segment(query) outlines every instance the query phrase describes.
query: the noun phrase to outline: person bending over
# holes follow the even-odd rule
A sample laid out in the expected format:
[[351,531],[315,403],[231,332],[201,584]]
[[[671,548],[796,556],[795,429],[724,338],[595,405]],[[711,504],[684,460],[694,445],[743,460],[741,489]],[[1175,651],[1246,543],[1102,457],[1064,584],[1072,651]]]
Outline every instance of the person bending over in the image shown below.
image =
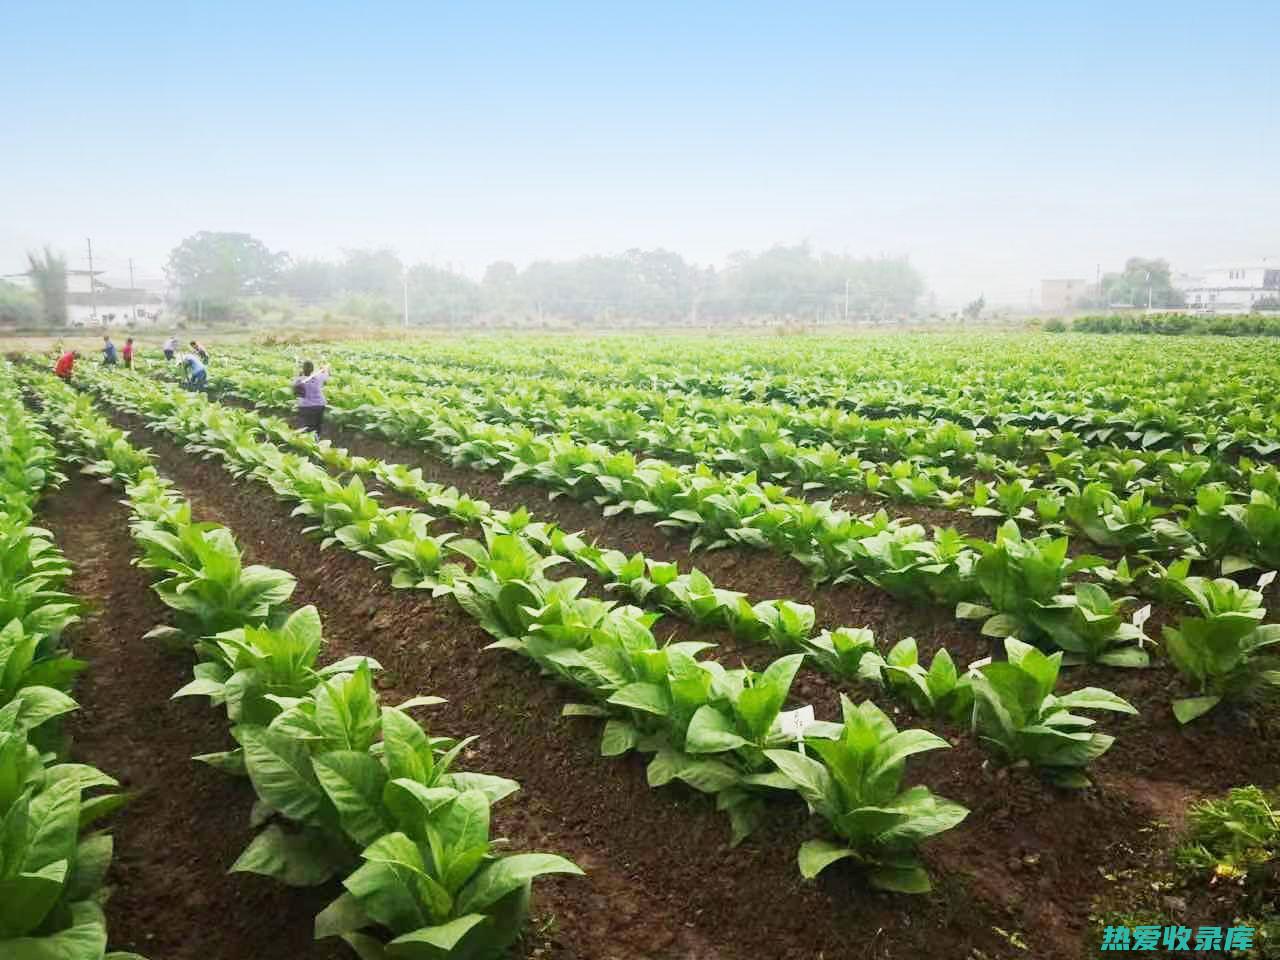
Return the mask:
[[69,350],[61,354],[61,355],[55,364],[53,372],[59,377],[65,381],[70,382],[75,361],[81,357],[79,351]]
[[319,438],[326,405],[323,388],[330,375],[329,369],[327,365],[317,370],[309,359],[302,364],[301,375],[296,378],[293,385],[295,395],[298,399],[298,411],[301,429],[310,430]]
[[207,385],[207,369],[198,357],[193,354],[188,354],[183,357],[181,362],[185,375],[185,385],[187,389],[196,392],[204,391]]

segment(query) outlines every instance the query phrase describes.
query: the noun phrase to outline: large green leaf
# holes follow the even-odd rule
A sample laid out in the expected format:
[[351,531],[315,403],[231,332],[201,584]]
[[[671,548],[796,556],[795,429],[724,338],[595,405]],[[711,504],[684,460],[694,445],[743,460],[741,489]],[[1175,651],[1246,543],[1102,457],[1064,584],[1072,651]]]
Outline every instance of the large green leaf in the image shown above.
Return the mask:
[[443,960],[453,955],[464,939],[478,926],[490,922],[484,914],[472,913],[459,917],[444,924],[422,928],[393,939],[386,947],[388,956],[408,960]]
[[326,882],[351,863],[341,844],[335,844],[331,835],[322,830],[307,828],[287,832],[277,825],[271,825],[258,834],[230,868],[231,872],[248,872],[270,877],[289,886],[302,887],[316,886]]
[[313,762],[314,774],[337,811],[344,831],[360,846],[366,846],[391,829],[382,812],[382,795],[388,776],[382,765],[369,754],[352,751],[333,751],[314,757]]
[[81,902],[70,905],[71,924],[64,929],[47,936],[25,937],[0,941],[0,956],[7,960],[96,960],[103,957],[107,942],[107,933],[101,910],[93,902]]
[[854,850],[826,840],[814,839],[802,844],[798,852],[798,864],[801,874],[805,879],[812,880],[822,871],[837,861],[858,856]]
[[314,775],[310,755],[303,744],[263,727],[239,726],[233,732],[241,744],[246,768],[258,795],[272,807],[296,822],[305,823],[321,808],[325,795]]
[[736,732],[733,720],[710,703],[697,709],[686,730],[685,747],[686,751],[693,754],[720,753],[748,745],[749,741]]
[[460,892],[455,909],[460,913],[485,910],[512,891],[529,883],[538,876],[546,874],[584,875],[577,865],[558,855],[535,853],[506,856],[490,863]]

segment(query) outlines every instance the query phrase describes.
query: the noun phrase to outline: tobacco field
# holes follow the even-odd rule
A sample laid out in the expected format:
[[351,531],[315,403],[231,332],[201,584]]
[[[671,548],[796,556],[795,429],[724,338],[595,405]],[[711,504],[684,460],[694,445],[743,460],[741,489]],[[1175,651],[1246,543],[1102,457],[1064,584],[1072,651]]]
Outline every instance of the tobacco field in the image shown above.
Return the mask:
[[[18,960],[342,958],[389,960],[720,958],[1094,958],[1104,924],[1250,924],[1257,956],[1280,956],[1280,583],[1280,350],[1270,338],[985,333],[852,336],[399,338],[212,348],[207,392],[188,392],[154,349],[127,370],[82,360],[64,383],[45,356],[14,354],[0,363],[0,954]],[[322,437],[297,429],[292,381],[303,358],[331,367]]]

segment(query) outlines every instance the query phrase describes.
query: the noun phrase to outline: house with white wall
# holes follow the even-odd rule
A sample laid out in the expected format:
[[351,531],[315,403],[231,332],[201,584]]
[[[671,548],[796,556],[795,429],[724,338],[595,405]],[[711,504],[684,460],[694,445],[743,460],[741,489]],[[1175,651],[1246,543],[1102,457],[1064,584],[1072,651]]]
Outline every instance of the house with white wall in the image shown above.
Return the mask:
[[1178,285],[1186,299],[1188,309],[1221,313],[1246,313],[1256,309],[1259,301],[1269,302],[1280,299],[1280,260],[1265,258],[1259,261],[1230,263],[1209,267],[1199,276],[1188,278],[1178,278]]

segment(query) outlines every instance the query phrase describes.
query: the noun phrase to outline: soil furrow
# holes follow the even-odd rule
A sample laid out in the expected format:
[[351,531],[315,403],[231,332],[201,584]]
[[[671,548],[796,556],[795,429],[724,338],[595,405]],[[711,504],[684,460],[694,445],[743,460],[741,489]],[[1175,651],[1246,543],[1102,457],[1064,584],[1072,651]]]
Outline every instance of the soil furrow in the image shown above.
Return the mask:
[[313,891],[291,890],[265,878],[226,872],[252,836],[248,821],[254,793],[249,785],[190,759],[194,755],[230,747],[225,716],[199,700],[170,701],[170,695],[190,679],[191,660],[141,639],[146,630],[165,619],[166,609],[154,596],[147,573],[132,566],[127,509],[119,503],[120,493],[79,475],[42,503],[40,522],[49,528],[75,569],[69,589],[91,605],[91,611],[71,635],[77,655],[90,663],[74,691],[82,708],[70,718],[74,760],[94,764],[120,781],[134,799],[108,822],[117,849],[109,878],[114,890],[105,908],[112,946],[162,960],[246,960],[251,957],[340,959],[348,950],[337,942],[315,943],[312,937],[313,916],[338,892],[336,886]]

